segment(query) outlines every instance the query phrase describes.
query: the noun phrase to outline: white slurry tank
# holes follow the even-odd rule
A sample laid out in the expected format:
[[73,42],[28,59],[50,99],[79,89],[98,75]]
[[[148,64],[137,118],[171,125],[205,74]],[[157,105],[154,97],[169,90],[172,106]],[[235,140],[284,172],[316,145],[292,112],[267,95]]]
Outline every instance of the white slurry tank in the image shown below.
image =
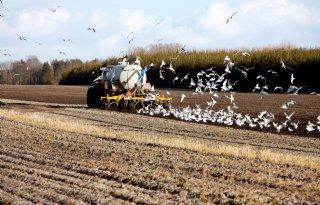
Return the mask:
[[101,106],[108,107],[111,105],[125,104],[125,106],[136,107],[138,103],[143,105],[147,102],[152,104],[158,102],[161,104],[171,102],[172,100],[171,98],[167,98],[161,97],[155,93],[151,86],[147,81],[146,73],[148,70],[147,66],[143,68],[138,65],[119,64],[121,65],[114,65],[101,68],[101,75],[93,81],[93,85],[89,87],[87,94],[87,101],[88,107],[97,107]]
[[[138,82],[139,84],[139,78],[140,78],[142,73],[142,69],[140,66],[136,65],[129,65],[125,67],[124,67],[121,73],[120,74],[120,82],[125,89],[134,89],[137,85]],[[142,78],[141,85],[143,85],[145,84],[147,80],[147,76],[145,74]]]

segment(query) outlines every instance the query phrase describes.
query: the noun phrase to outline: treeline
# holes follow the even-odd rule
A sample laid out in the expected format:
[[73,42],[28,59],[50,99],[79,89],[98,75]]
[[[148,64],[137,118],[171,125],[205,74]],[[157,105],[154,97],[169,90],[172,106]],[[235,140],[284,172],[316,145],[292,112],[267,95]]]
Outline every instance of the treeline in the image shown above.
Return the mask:
[[0,63],[0,84],[19,84],[24,85],[55,84],[61,84],[61,80],[67,78],[74,69],[79,67],[84,64],[81,60],[77,59],[62,61],[64,60],[53,60],[50,62],[41,63],[36,56],[30,56],[23,60],[4,63]]
[[[252,89],[257,82],[256,77],[263,74],[268,80],[267,84],[288,87],[290,84],[290,76],[293,72],[296,78],[295,85],[300,86],[309,86],[304,92],[315,91],[320,91],[320,82],[319,78],[320,70],[320,48],[297,48],[293,46],[274,47],[246,49],[247,48],[235,49],[221,49],[204,51],[188,50],[187,52],[178,44],[168,44],[170,45],[156,44],[144,48],[139,47],[127,51],[127,57],[132,64],[138,55],[141,59],[141,65],[144,66],[153,63],[154,67],[147,72],[148,80],[157,87],[185,88],[189,87],[190,80],[179,83],[180,80],[173,84],[173,80],[177,75],[181,79],[187,74],[196,79],[196,74],[200,71],[212,68],[220,74],[224,73],[225,67],[223,60],[228,55],[237,68],[244,70],[246,68],[255,67],[246,73],[248,73],[247,79],[240,71],[236,70],[230,74],[229,78],[234,82],[238,81],[234,88],[239,91],[252,91]],[[23,61],[12,62],[7,70],[2,68],[6,66],[1,66],[0,77],[0,83],[15,84],[53,84],[76,85],[87,85],[91,83],[93,79],[100,75],[100,67],[117,64],[121,61],[123,56],[112,57],[105,60],[95,60],[88,62],[83,62],[79,59],[67,60],[53,60],[52,62],[40,63],[36,56],[32,56]],[[163,72],[164,80],[159,77],[159,68],[163,59],[166,63],[166,66],[172,65],[176,71],[176,75],[169,72]],[[284,62],[288,69],[282,69],[280,59]],[[278,72],[277,76],[271,74],[266,71],[271,70]],[[249,53],[244,56],[244,52]]]

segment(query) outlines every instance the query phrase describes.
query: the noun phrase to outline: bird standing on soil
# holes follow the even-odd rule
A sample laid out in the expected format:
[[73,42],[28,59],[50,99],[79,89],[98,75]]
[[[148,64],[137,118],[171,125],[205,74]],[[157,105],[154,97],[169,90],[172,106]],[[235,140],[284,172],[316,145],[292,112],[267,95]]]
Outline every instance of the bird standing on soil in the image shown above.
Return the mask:
[[181,103],[182,103],[186,96],[187,95],[183,94],[181,96]]
[[295,103],[296,102],[292,100],[288,102],[287,102],[284,104],[283,104],[281,108],[284,109],[288,109],[290,105],[294,105]]

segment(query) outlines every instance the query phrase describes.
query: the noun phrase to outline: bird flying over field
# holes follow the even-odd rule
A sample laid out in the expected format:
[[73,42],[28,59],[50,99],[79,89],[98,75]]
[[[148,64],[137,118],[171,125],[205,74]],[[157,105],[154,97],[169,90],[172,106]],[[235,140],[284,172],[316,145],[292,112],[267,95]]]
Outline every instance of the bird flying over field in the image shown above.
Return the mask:
[[196,85],[193,79],[191,77],[191,81],[189,87],[190,88],[196,86]]
[[276,86],[274,89],[274,91],[279,90],[282,92],[283,92],[283,88],[279,86]]
[[242,52],[241,54],[245,57],[247,57],[251,55],[247,52]]
[[287,69],[287,68],[291,70],[293,70],[291,68],[285,65],[284,61],[280,58],[280,62],[281,66],[283,69]]
[[91,31],[96,32],[96,29],[92,27],[88,27],[87,30],[93,30]]
[[240,66],[244,69],[246,70],[244,71],[248,71],[255,68],[256,67],[250,67],[248,68],[244,66]]
[[175,71],[172,65],[172,63],[170,63],[170,65],[168,69],[174,74],[175,74]]
[[238,11],[234,12],[226,21],[226,24],[232,19],[235,14],[237,14]]
[[291,84],[293,84],[294,79],[295,81],[294,74],[292,74],[291,77],[290,82],[291,80]]
[[164,60],[165,59],[163,59],[160,65],[160,69],[167,64],[165,62]]
[[277,72],[272,70],[268,70],[267,72],[272,74],[278,76],[278,73]]
[[176,81],[180,78],[177,76],[176,76],[173,81],[173,85],[175,82]]
[[297,95],[297,94],[299,91],[300,90],[305,87],[307,86],[301,86],[299,87],[291,85],[288,89],[287,92],[287,94],[293,95]]
[[247,72],[240,69],[236,67],[234,68],[243,74],[241,75],[243,75],[246,79],[248,75]]
[[58,6],[54,8],[50,8],[49,10],[53,11],[51,12],[56,12],[57,9],[61,7],[58,5]]
[[27,38],[24,36],[17,34],[16,35],[18,36],[19,40],[22,40],[27,41]]
[[66,55],[66,53],[60,50],[57,50],[58,53],[62,55]]
[[186,74],[185,77],[182,78],[180,82],[181,84],[182,82],[183,81],[188,79],[189,74]]
[[160,79],[164,80],[163,74],[162,74],[164,71],[160,69],[159,71],[159,75]]
[[266,78],[260,75],[259,76],[258,75],[256,79],[260,79],[265,81],[266,84]]

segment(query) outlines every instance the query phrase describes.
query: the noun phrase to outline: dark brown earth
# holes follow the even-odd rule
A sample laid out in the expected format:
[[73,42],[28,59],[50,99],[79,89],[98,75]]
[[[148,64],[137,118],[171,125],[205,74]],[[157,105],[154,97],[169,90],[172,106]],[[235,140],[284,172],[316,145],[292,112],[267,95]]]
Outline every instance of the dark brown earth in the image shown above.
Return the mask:
[[[283,94],[270,94],[261,99],[260,94],[252,93],[235,93],[234,96],[238,108],[236,112],[250,115],[251,117],[255,117],[262,111],[267,111],[275,114],[275,122],[285,122],[285,111],[288,115],[295,112],[292,118],[292,121],[297,122],[299,121],[299,129],[293,132],[294,134],[304,136],[308,135],[316,137],[320,135],[320,134],[316,133],[311,134],[307,132],[305,128],[309,120],[310,121],[316,124],[316,119],[320,114],[320,96],[304,94],[294,96]],[[86,86],[67,86],[37,85],[33,86],[23,85],[0,85],[0,98],[52,103],[73,104],[86,104],[86,94],[88,87]],[[203,95],[193,95],[193,90],[170,90],[170,95],[164,93],[169,90],[158,90],[158,94],[174,98],[173,99],[172,105],[176,107],[184,107],[189,106],[193,107],[197,104],[203,108],[207,108],[207,101],[210,101],[211,93],[206,93]],[[230,101],[224,95],[230,96],[230,93],[219,93],[219,97],[214,108],[215,112],[221,109],[226,109],[230,105]],[[290,106],[288,110],[281,109],[282,105],[291,100],[296,101],[295,105]],[[182,92],[187,96],[182,103],[180,101]],[[277,131],[272,128],[262,130],[260,131],[275,132]],[[283,130],[281,134],[292,134],[287,130]],[[249,127],[244,127],[244,129],[249,129]]]
[[[275,163],[265,160],[208,153],[150,143],[138,142],[134,140],[126,140],[116,137],[111,130],[118,134],[156,136],[160,139],[167,140],[176,137],[198,140],[203,143],[229,145],[237,147],[248,146],[258,150],[266,150],[293,155],[320,158],[320,138],[312,136],[283,135],[236,129],[205,124],[200,124],[127,113],[86,109],[75,105],[70,110],[67,106],[33,105],[25,103],[8,103],[0,106],[0,110],[14,110],[23,113],[36,113],[53,119],[65,118],[71,123],[78,120],[105,130],[104,135],[86,134],[64,131],[39,124],[34,124],[0,116],[0,204],[154,204],[320,204],[320,169],[306,166],[299,166],[294,163]],[[273,111],[278,117],[282,111],[277,108],[292,97],[298,103],[289,111],[296,111],[296,117],[302,120],[315,119],[319,111],[318,102],[320,98],[313,96],[301,96],[271,95],[261,100],[256,94],[235,94],[235,100],[241,112],[257,113],[263,110]],[[26,100],[49,103],[80,104],[85,103],[86,87],[66,86],[6,86],[0,85],[0,98]],[[205,96],[194,96],[185,91],[175,91],[170,93],[174,98],[173,106],[185,106],[199,103],[198,97],[205,101]],[[223,107],[228,105],[223,93],[219,95],[222,100],[217,106]],[[188,95],[183,104],[178,103],[182,92]]]

